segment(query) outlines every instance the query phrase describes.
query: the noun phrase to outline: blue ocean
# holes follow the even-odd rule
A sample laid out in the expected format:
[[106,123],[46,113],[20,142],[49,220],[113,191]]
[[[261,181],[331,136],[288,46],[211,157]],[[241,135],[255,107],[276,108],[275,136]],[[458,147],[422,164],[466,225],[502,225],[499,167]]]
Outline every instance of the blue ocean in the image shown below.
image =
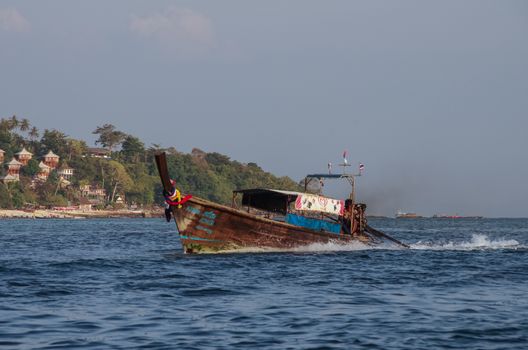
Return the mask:
[[102,220],[0,220],[0,349],[347,349],[528,349],[528,219],[371,219],[371,225],[411,245],[406,251],[388,243],[375,248],[360,245],[314,245],[292,252],[249,252],[242,254],[184,255],[173,225],[160,219],[110,219]]

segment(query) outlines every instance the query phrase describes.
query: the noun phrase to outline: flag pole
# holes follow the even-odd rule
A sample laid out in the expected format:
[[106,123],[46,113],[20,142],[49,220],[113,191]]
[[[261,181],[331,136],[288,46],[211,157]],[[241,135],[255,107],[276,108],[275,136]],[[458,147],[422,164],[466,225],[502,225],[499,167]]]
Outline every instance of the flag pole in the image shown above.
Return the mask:
[[356,235],[353,229],[355,220],[354,210],[355,202],[355,179],[354,175],[352,175],[351,180],[352,190],[350,196],[351,201],[350,216],[351,220],[350,221],[350,231],[353,236],[355,236]]
[[[361,176],[362,174],[362,170],[364,169],[364,165],[360,162],[359,169],[359,170],[357,174],[351,174],[348,178],[352,188],[350,195],[351,204],[350,213],[351,217],[350,224],[350,230],[351,234],[355,236],[355,232],[353,230],[354,225],[355,221],[354,209],[355,205],[355,180],[356,176]],[[361,222],[359,222],[358,225],[361,225]],[[361,216],[360,219],[361,221]]]
[[[350,202],[350,210],[349,208],[350,214],[350,231],[351,235],[356,236],[353,228],[356,220],[354,213],[355,201],[355,176],[362,176],[362,170],[364,169],[364,165],[361,163],[359,163],[359,170],[357,174],[347,174],[346,167],[353,165],[349,164],[346,157],[348,152],[346,149],[343,153],[343,163],[339,165],[343,167],[343,177],[346,177],[351,185],[352,189],[349,196]],[[362,224],[360,222],[356,224]]]

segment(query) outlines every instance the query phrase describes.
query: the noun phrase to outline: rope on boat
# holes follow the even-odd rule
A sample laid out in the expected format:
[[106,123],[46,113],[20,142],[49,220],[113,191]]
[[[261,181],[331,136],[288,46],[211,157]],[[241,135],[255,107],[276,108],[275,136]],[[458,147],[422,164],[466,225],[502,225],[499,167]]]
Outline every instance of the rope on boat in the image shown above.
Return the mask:
[[175,186],[175,181],[170,179],[171,187],[170,191],[163,190],[163,194],[166,202],[165,215],[167,222],[171,221],[172,207],[175,207],[179,209],[182,208],[182,204],[183,204],[193,197],[191,195],[187,195],[182,198],[181,193]]
[[163,190],[163,194],[165,199],[165,202],[170,206],[177,206],[177,208],[181,208],[183,204],[189,200],[193,196],[191,195],[186,195],[186,196],[182,198],[181,193],[175,186],[175,181],[171,179],[170,181],[171,183],[171,189],[169,192],[165,190]]

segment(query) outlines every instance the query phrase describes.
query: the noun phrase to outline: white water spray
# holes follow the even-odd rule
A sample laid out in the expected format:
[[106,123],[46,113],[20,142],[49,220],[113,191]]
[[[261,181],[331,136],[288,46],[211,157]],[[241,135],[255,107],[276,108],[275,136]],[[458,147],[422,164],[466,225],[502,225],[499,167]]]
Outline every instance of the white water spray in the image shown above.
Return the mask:
[[411,249],[416,250],[463,250],[467,251],[474,250],[501,249],[514,249],[525,248],[526,246],[521,245],[517,240],[511,239],[498,239],[492,240],[483,234],[473,234],[470,241],[454,242],[448,242],[443,244],[439,244],[432,242],[424,242],[420,241],[414,244],[411,244]]
[[[224,251],[224,253],[262,253],[285,252],[308,253],[341,252],[348,251],[381,250],[400,250],[405,251],[406,249],[387,241],[381,244],[372,246],[356,241],[346,242],[334,241],[326,243],[314,243],[304,246],[292,248],[252,248],[238,249],[231,251]],[[482,250],[505,249],[515,249],[528,248],[528,246],[522,245],[516,240],[512,239],[498,239],[494,240],[490,239],[485,234],[473,234],[470,241],[466,241],[441,243],[435,242],[424,242],[420,241],[410,245],[410,250],[457,250],[461,251]]]

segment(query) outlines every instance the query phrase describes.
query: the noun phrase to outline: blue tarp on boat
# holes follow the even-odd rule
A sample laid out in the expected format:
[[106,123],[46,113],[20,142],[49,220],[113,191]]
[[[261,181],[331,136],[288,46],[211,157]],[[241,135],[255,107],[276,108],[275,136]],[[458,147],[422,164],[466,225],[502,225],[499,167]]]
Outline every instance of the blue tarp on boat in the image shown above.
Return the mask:
[[317,231],[325,231],[337,234],[339,234],[341,226],[339,223],[333,223],[323,220],[311,218],[304,217],[299,215],[291,214],[286,214],[286,222],[293,225],[308,228]]

